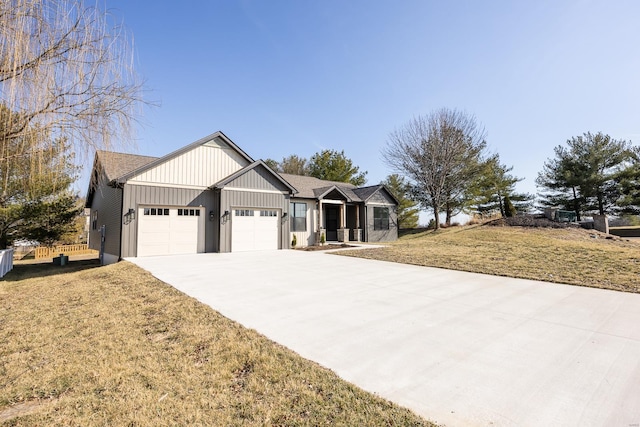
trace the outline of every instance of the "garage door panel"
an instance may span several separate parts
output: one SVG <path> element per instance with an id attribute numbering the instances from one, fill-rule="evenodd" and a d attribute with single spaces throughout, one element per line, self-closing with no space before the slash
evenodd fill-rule
<path id="1" fill-rule="evenodd" d="M 137 256 L 148 256 L 174 254 L 196 253 L 200 250 L 199 246 L 201 222 L 202 215 L 178 215 L 178 211 L 182 214 L 183 209 L 154 207 L 151 209 L 139 208 Z M 152 212 L 157 212 L 162 209 L 163 215 L 151 215 Z M 198 209 L 184 209 L 184 211 L 194 211 Z"/>
<path id="2" fill-rule="evenodd" d="M 232 252 L 267 250 L 277 250 L 279 239 L 279 217 L 277 211 L 274 210 L 262 211 L 266 216 L 261 216 L 261 210 L 255 210 L 239 209 L 245 213 L 238 216 L 238 210 L 234 210 L 234 215 L 232 221 Z M 252 216 L 247 214 L 248 211 L 253 212 Z"/>
<path id="3" fill-rule="evenodd" d="M 143 233 L 143 237 L 145 244 L 155 244 L 153 245 L 163 244 L 167 245 L 169 241 L 169 232 L 155 233 L 157 232 L 147 232 Z"/>
<path id="4" fill-rule="evenodd" d="M 165 243 L 160 243 L 158 244 L 147 244 L 144 248 L 143 253 L 137 256 L 152 256 L 165 255 L 169 253 L 169 246 Z"/>

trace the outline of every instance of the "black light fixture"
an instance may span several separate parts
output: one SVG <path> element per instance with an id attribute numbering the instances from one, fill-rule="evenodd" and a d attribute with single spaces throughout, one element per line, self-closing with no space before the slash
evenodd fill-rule
<path id="1" fill-rule="evenodd" d="M 133 208 L 129 208 L 125 215 L 124 214 L 125 224 L 128 224 L 135 220 L 135 211 Z"/>
<path id="2" fill-rule="evenodd" d="M 282 215 L 282 221 L 286 221 L 288 217 L 288 213 L 286 212 L 285 211 Z"/>
<path id="3" fill-rule="evenodd" d="M 228 210 L 225 210 L 223 216 L 224 217 L 228 217 L 230 213 Z"/>
<path id="4" fill-rule="evenodd" d="M 210 221 L 214 221 L 215 217 L 215 213 L 212 209 L 209 213 L 209 215 Z"/>

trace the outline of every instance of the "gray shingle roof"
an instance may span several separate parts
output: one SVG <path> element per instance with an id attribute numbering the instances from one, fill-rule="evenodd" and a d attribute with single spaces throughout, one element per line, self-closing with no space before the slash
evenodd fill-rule
<path id="1" fill-rule="evenodd" d="M 340 188 L 348 197 L 354 201 L 361 201 L 353 190 L 357 187 L 352 184 L 348 183 L 322 180 L 314 177 L 280 173 L 281 176 L 294 187 L 299 191 L 295 196 L 301 198 L 309 198 L 314 199 L 326 191 L 333 186 Z"/>
<path id="2" fill-rule="evenodd" d="M 365 201 L 383 186 L 377 185 L 359 188 L 352 184 L 348 183 L 322 180 L 314 177 L 281 173 L 280 176 L 299 192 L 294 197 L 315 199 L 330 190 L 331 188 L 336 187 L 343 193 L 353 202 L 358 202 Z M 104 169 L 108 181 L 112 181 L 124 176 L 146 165 L 159 159 L 158 157 L 147 156 L 132 154 L 112 152 L 99 150 L 96 154 L 98 160 Z"/>
<path id="3" fill-rule="evenodd" d="M 360 199 L 365 200 L 366 200 L 372 195 L 379 190 L 382 186 L 380 185 L 374 185 L 376 186 L 363 187 L 355 189 L 354 192 L 358 195 Z"/>
<path id="4" fill-rule="evenodd" d="M 99 150 L 96 154 L 98 159 L 104 170 L 107 177 L 108 181 L 112 181 L 149 163 L 158 159 L 157 157 L 145 156 L 132 154 L 112 152 Z"/>

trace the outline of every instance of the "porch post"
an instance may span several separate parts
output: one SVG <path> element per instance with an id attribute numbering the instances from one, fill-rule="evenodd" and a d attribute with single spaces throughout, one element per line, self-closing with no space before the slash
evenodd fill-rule
<path id="1" fill-rule="evenodd" d="M 349 240 L 349 231 L 346 227 L 346 202 L 343 202 L 340 206 L 340 224 L 337 235 L 340 242 L 344 242 Z"/>
<path id="2" fill-rule="evenodd" d="M 355 223 L 356 227 L 354 231 L 354 240 L 358 242 L 361 241 L 361 231 L 360 220 L 359 216 L 360 206 L 356 204 L 355 208 L 356 214 L 356 221 Z"/>
<path id="3" fill-rule="evenodd" d="M 317 245 L 321 244 L 321 237 L 324 232 L 323 221 L 323 207 L 322 200 L 318 200 L 318 221 L 316 235 L 315 233 L 316 239 L 315 244 Z M 325 234 L 325 238 L 326 240 L 326 236 Z"/>

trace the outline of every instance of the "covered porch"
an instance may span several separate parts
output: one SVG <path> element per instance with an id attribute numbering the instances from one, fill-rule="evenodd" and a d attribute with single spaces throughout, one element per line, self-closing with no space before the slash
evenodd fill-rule
<path id="1" fill-rule="evenodd" d="M 362 204 L 351 200 L 342 192 L 339 189 L 335 188 L 320 197 L 319 197 L 317 210 L 318 214 L 318 222 L 319 228 L 316 241 L 320 243 L 323 233 L 327 242 L 331 241 L 336 242 L 362 241 Z"/>

